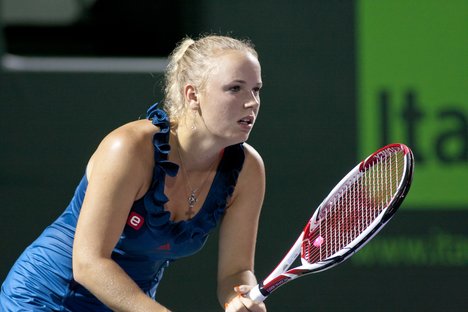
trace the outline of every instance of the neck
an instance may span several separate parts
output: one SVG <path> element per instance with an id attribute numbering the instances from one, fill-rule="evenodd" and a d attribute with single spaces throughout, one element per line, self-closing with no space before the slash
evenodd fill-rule
<path id="1" fill-rule="evenodd" d="M 183 127 L 179 127 L 171 133 L 170 141 L 173 153 L 171 153 L 173 160 L 177 160 L 179 154 L 187 171 L 202 171 L 210 169 L 212 166 L 220 157 L 219 157 L 225 146 L 207 138 L 202 138 L 202 135 L 196 131 Z"/>

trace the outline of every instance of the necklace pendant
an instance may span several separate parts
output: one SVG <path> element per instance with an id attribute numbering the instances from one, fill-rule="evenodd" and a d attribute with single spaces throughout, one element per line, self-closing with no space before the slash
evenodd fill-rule
<path id="1" fill-rule="evenodd" d="M 188 198 L 188 210 L 186 214 L 190 219 L 193 215 L 194 214 L 193 209 L 195 205 L 198 200 L 197 196 L 195 195 L 195 191 L 192 191 Z"/>
<path id="2" fill-rule="evenodd" d="M 193 209 L 194 206 L 198 200 L 198 199 L 195 194 L 195 191 L 192 191 L 188 198 L 188 204 L 190 209 Z"/>

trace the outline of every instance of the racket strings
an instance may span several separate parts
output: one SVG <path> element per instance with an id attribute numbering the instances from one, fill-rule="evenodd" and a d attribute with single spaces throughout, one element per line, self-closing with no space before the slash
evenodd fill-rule
<path id="1" fill-rule="evenodd" d="M 404 170 L 404 153 L 398 148 L 389 148 L 375 155 L 372 164 L 346 181 L 324 205 L 315 223 L 310 225 L 308 233 L 304 233 L 304 240 L 302 246 L 302 258 L 309 263 L 314 263 L 329 258 L 350 244 L 361 235 L 393 200 L 402 178 Z"/>

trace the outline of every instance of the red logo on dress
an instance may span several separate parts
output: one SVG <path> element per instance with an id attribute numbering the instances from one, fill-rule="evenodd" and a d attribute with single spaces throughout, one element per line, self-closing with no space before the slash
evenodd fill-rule
<path id="1" fill-rule="evenodd" d="M 162 250 L 167 251 L 171 250 L 171 246 L 170 243 L 166 243 L 168 244 L 162 245 L 158 248 L 158 250 Z"/>
<path id="2" fill-rule="evenodd" d="M 127 225 L 128 225 L 136 230 L 139 230 L 144 223 L 144 219 L 142 216 L 135 212 L 131 212 L 127 220 Z"/>

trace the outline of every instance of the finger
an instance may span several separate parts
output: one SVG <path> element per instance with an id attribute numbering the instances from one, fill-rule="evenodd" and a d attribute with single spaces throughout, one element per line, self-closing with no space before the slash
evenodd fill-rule
<path id="1" fill-rule="evenodd" d="M 248 293 L 253 287 L 254 286 L 246 285 L 241 285 L 234 287 L 234 291 L 238 293 L 239 294 L 244 295 Z"/>
<path id="2" fill-rule="evenodd" d="M 255 302 L 248 298 L 244 297 L 240 298 L 240 300 L 243 305 L 247 310 L 247 311 L 254 312 L 265 312 L 266 310 L 264 303 L 259 303 Z"/>
<path id="3" fill-rule="evenodd" d="M 234 298 L 228 303 L 225 304 L 225 311 L 228 312 L 248 312 L 248 310 L 240 300 L 241 296 L 239 295 Z"/>

